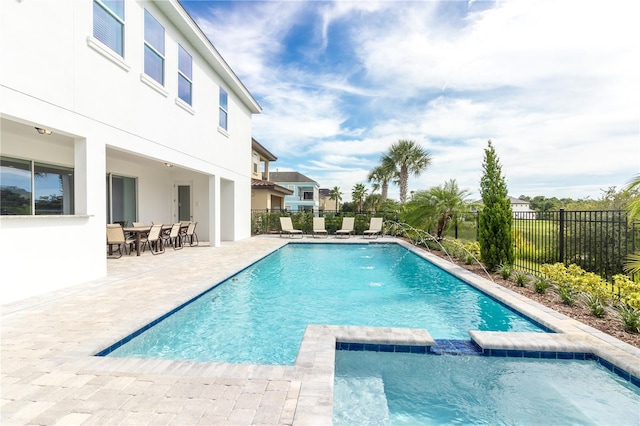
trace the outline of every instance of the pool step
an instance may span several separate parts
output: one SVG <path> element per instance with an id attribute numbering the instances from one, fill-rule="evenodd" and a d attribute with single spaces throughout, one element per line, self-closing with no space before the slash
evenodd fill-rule
<path id="1" fill-rule="evenodd" d="M 431 352 L 438 355 L 481 355 L 482 353 L 481 348 L 471 340 L 457 340 L 435 339 L 435 345 L 431 347 Z"/>
<path id="2" fill-rule="evenodd" d="M 392 426 L 382 378 L 368 376 L 366 377 L 341 377 L 337 380 L 342 382 L 334 388 L 334 413 L 341 413 L 339 417 L 334 417 L 334 425 L 350 425 L 361 424 L 387 426 Z"/>

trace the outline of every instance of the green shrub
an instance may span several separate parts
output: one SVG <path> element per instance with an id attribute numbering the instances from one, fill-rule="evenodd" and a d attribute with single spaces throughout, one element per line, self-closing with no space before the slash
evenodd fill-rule
<path id="1" fill-rule="evenodd" d="M 572 287 L 568 285 L 558 285 L 558 292 L 561 298 L 563 304 L 570 306 L 576 305 L 575 304 L 579 294 L 579 292 Z"/>
<path id="2" fill-rule="evenodd" d="M 534 288 L 535 292 L 543 295 L 550 286 L 549 282 L 543 277 L 539 277 L 535 280 L 534 284 Z"/>
<path id="3" fill-rule="evenodd" d="M 640 332 L 640 310 L 628 305 L 625 303 L 620 303 L 615 309 L 618 315 L 622 321 L 625 329 L 627 331 L 634 333 Z"/>
<path id="4" fill-rule="evenodd" d="M 511 265 L 500 265 L 497 270 L 497 271 L 501 276 L 503 279 L 508 280 L 511 276 L 513 270 Z"/>
<path id="5" fill-rule="evenodd" d="M 600 296 L 595 294 L 589 293 L 584 293 L 583 296 L 584 302 L 590 311 L 592 315 L 599 318 L 603 318 L 606 313 L 606 305 Z"/>
<path id="6" fill-rule="evenodd" d="M 525 287 L 529 279 L 528 274 L 522 271 L 518 271 L 515 276 L 515 281 L 517 286 L 520 287 Z"/>

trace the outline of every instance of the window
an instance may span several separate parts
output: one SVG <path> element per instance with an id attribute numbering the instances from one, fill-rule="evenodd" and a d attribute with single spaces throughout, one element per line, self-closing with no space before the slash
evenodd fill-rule
<path id="1" fill-rule="evenodd" d="M 259 157 L 257 153 L 254 153 L 253 156 L 253 172 L 257 174 L 258 172 Z"/>
<path id="2" fill-rule="evenodd" d="M 137 220 L 137 183 L 136 178 L 119 176 L 107 174 L 107 223 L 123 223 L 127 225 Z"/>
<path id="3" fill-rule="evenodd" d="M 192 58 L 183 47 L 179 45 L 178 60 L 178 94 L 180 99 L 190 105 L 192 104 Z"/>
<path id="4" fill-rule="evenodd" d="M 165 31 L 163 26 L 145 9 L 144 34 L 144 72 L 160 84 L 164 86 L 164 71 L 165 49 Z"/>
<path id="5" fill-rule="evenodd" d="M 219 101 L 219 107 L 220 111 L 219 116 L 219 127 L 225 130 L 228 130 L 227 126 L 228 124 L 228 96 L 226 91 L 222 88 L 220 88 Z"/>
<path id="6" fill-rule="evenodd" d="M 74 172 L 72 168 L 50 165 L 42 163 L 5 157 L 0 157 L 0 209 L 2 215 L 70 215 L 74 213 Z"/>
<path id="7" fill-rule="evenodd" d="M 124 57 L 124 0 L 94 0 L 93 7 L 93 37 L 98 40 L 122 57 Z"/>
<path id="8" fill-rule="evenodd" d="M 303 195 L 303 199 L 306 200 L 312 200 L 314 199 L 313 194 L 314 196 L 313 192 L 304 192 Z"/>

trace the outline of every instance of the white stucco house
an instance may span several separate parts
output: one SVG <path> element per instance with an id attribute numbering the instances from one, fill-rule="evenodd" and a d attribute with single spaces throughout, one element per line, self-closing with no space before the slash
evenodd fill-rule
<path id="1" fill-rule="evenodd" d="M 0 303 L 6 303 L 105 276 L 107 271 L 105 232 L 106 223 L 196 220 L 199 239 L 217 247 L 221 241 L 250 238 L 251 180 L 251 116 L 260 112 L 261 107 L 177 0 L 146 1 L 67 0 L 47 1 L 9 0 L 0 2 L 0 188 L 0 258 L 3 266 Z"/>
<path id="2" fill-rule="evenodd" d="M 511 196 L 509 196 L 510 202 L 514 219 L 536 219 L 535 211 L 530 209 L 530 204 L 528 201 L 519 199 Z"/>

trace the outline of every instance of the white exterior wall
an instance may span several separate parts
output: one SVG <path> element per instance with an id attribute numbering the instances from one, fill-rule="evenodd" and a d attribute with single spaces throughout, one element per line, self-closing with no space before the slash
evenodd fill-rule
<path id="1" fill-rule="evenodd" d="M 250 237 L 250 168 L 246 162 L 251 155 L 251 115 L 261 108 L 190 20 L 176 0 L 125 2 L 125 59 L 119 58 L 93 38 L 93 0 L 19 1 L 0 1 L 0 155 L 75 168 L 75 216 L 0 216 L 0 255 L 3 265 L 15 265 L 3 270 L 1 304 L 101 277 L 106 274 L 105 226 L 106 220 L 106 173 L 137 178 L 138 220 L 147 223 L 160 218 L 168 223 L 176 221 L 175 183 L 188 183 L 192 188 L 192 214 L 200 240 L 219 246 L 221 240 L 235 240 Z M 165 85 L 147 84 L 149 78 L 143 75 L 144 7 L 165 27 Z M 192 106 L 186 106 L 178 99 L 178 42 L 193 58 Z M 228 92 L 228 132 L 218 130 L 219 90 L 221 86 Z M 38 135 L 35 126 L 53 130 L 52 136 Z M 222 191 L 226 205 L 220 210 L 220 195 L 215 191 Z"/>

